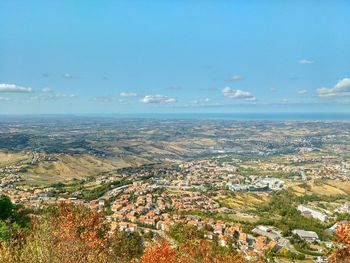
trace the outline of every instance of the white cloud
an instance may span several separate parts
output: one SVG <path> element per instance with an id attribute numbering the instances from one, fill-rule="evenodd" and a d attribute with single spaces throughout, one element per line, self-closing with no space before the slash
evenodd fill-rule
<path id="1" fill-rule="evenodd" d="M 122 97 L 134 97 L 138 95 L 137 93 L 129 92 L 121 92 L 120 95 Z"/>
<path id="2" fill-rule="evenodd" d="M 32 92 L 32 88 L 28 87 L 24 87 L 18 86 L 14 84 L 0 84 L 0 92 L 5 93 L 28 93 Z"/>
<path id="3" fill-rule="evenodd" d="M 244 77 L 240 75 L 233 75 L 231 78 L 232 81 L 239 81 L 244 79 Z"/>
<path id="4" fill-rule="evenodd" d="M 309 92 L 305 89 L 297 91 L 298 95 L 305 95 Z"/>
<path id="5" fill-rule="evenodd" d="M 335 97 L 346 96 L 344 97 L 350 96 L 350 78 L 343 78 L 342 80 L 338 81 L 338 83 L 332 88 L 328 88 L 324 87 L 317 89 L 317 96 L 322 97 Z"/>
<path id="6" fill-rule="evenodd" d="M 142 103 L 160 104 L 176 103 L 176 99 L 175 98 L 162 95 L 145 95 L 141 100 Z"/>
<path id="7" fill-rule="evenodd" d="M 78 77 L 70 73 L 65 73 L 61 76 L 64 78 L 69 79 L 76 78 Z"/>
<path id="8" fill-rule="evenodd" d="M 56 94 L 52 94 L 46 95 L 48 94 L 42 94 L 34 96 L 29 97 L 28 100 L 33 100 L 33 101 L 37 100 L 44 101 L 51 100 L 68 99 L 74 98 L 77 96 L 73 94 L 66 94 L 58 93 Z"/>
<path id="9" fill-rule="evenodd" d="M 250 101 L 255 101 L 256 99 L 256 97 L 254 95 L 247 91 L 239 90 L 240 89 L 236 90 L 230 88 L 230 87 L 226 87 L 222 90 L 222 94 L 226 97 L 233 99 L 242 99 Z"/>
<path id="10" fill-rule="evenodd" d="M 50 92 L 52 92 L 52 89 L 48 87 L 45 87 L 40 90 L 45 93 Z"/>
<path id="11" fill-rule="evenodd" d="M 212 102 L 212 99 L 210 98 L 203 98 L 205 99 L 200 99 L 194 100 L 193 99 L 192 104 L 200 105 L 198 104 L 203 105 L 208 105 L 208 103 Z"/>
<path id="12" fill-rule="evenodd" d="M 313 64 L 314 62 L 314 61 L 306 59 L 302 59 L 297 62 L 300 64 Z"/>

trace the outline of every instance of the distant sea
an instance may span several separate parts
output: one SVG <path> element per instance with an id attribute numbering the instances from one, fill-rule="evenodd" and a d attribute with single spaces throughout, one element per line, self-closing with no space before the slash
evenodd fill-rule
<path id="1" fill-rule="evenodd" d="M 38 115 L 0 115 L 0 121 L 14 121 L 42 119 L 59 119 L 82 118 L 105 118 L 128 119 L 169 119 L 174 120 L 178 119 L 195 120 L 226 120 L 249 121 L 346 121 L 346 122 L 350 121 L 350 112 L 348 113 L 147 113 L 117 114 L 68 114 L 62 115 L 58 114 Z"/>
<path id="2" fill-rule="evenodd" d="M 144 113 L 140 114 L 115 114 L 93 115 L 90 116 L 99 116 L 121 118 L 136 118 L 163 119 L 181 119 L 210 120 L 226 120 L 249 121 L 314 121 L 350 121 L 350 113 Z"/>

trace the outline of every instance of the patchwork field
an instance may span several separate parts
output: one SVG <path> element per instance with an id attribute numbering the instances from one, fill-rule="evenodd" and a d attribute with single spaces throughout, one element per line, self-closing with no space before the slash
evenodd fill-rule
<path id="1" fill-rule="evenodd" d="M 0 168 L 6 166 L 6 165 L 10 165 L 19 162 L 24 161 L 30 159 L 30 155 L 23 153 L 14 153 L 0 152 Z"/>
<path id="2" fill-rule="evenodd" d="M 121 168 L 142 164 L 141 159 L 112 159 L 104 159 L 88 155 L 73 156 L 71 155 L 61 155 L 56 157 L 57 161 L 44 161 L 39 163 L 38 165 L 30 166 L 29 167 L 26 173 L 22 174 L 22 176 L 28 183 L 43 184 L 48 184 L 60 181 L 67 181 L 76 178 L 78 179 L 84 177 L 97 175 L 104 172 L 109 172 Z"/>

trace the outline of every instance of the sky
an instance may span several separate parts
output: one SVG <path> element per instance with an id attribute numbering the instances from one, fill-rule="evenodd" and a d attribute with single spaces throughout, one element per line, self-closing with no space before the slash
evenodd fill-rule
<path id="1" fill-rule="evenodd" d="M 47 1 L 1 0 L 0 8 L 0 114 L 38 114 L 193 113 L 288 112 L 350 112 L 350 1 L 295 0 L 291 1 L 225 1 L 221 0 L 205 1 L 176 0 L 118 1 L 73 1 L 57 0 Z"/>

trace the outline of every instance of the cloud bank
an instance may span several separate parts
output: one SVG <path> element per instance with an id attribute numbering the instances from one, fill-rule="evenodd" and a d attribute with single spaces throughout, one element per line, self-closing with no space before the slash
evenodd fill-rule
<path id="1" fill-rule="evenodd" d="M 157 104 L 164 104 L 175 103 L 176 101 L 176 99 L 175 98 L 162 95 L 145 95 L 141 100 L 142 103 Z"/>
<path id="2" fill-rule="evenodd" d="M 14 84 L 0 84 L 0 92 L 5 93 L 28 93 L 32 92 L 32 88 L 28 87 L 24 87 L 18 86 Z"/>
<path id="3" fill-rule="evenodd" d="M 313 64 L 314 62 L 314 61 L 306 59 L 302 59 L 297 62 L 300 64 Z"/>
<path id="4" fill-rule="evenodd" d="M 323 87 L 318 89 L 317 90 L 317 96 L 320 97 L 340 97 L 340 96 L 344 97 L 350 96 L 350 78 L 343 78 L 342 80 L 338 81 L 336 85 L 332 88 Z"/>
<path id="5" fill-rule="evenodd" d="M 120 95 L 122 97 L 134 97 L 138 95 L 137 93 L 129 92 L 121 92 Z"/>
<path id="6" fill-rule="evenodd" d="M 252 94 L 250 92 L 237 89 L 237 90 L 229 88 L 231 87 L 226 87 L 222 90 L 222 94 L 226 97 L 230 98 L 231 99 L 242 99 L 250 101 L 255 101 L 256 99 L 256 97 Z"/>

